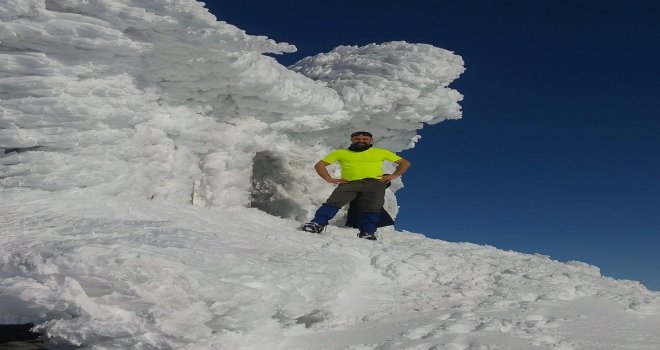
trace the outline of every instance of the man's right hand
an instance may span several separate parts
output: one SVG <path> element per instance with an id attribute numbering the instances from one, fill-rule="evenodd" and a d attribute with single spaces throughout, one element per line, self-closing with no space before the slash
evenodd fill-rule
<path id="1" fill-rule="evenodd" d="M 329 183 L 336 184 L 336 185 L 343 184 L 347 183 L 347 181 L 342 179 L 338 179 L 332 178 L 331 179 L 327 179 L 325 180 Z"/>
<path id="2" fill-rule="evenodd" d="M 319 160 L 314 166 L 315 169 L 318 175 L 326 181 L 326 182 L 337 185 L 347 183 L 347 181 L 342 179 L 336 179 L 331 176 L 328 172 L 326 168 L 330 163 L 328 163 L 322 160 Z"/>

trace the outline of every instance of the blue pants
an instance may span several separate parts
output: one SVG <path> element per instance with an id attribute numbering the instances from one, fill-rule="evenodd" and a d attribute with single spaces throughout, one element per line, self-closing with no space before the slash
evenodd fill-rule
<path id="1" fill-rule="evenodd" d="M 376 232 L 380 219 L 380 211 L 383 206 L 386 184 L 376 179 L 362 179 L 338 185 L 326 202 L 316 211 L 313 222 L 325 226 L 336 215 L 340 208 L 349 203 L 359 195 L 362 211 L 362 216 L 360 222 L 360 231 L 372 234 Z"/>

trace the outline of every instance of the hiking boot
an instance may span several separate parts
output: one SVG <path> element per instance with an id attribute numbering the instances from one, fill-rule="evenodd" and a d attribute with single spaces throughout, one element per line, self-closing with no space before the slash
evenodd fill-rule
<path id="1" fill-rule="evenodd" d="M 377 239 L 374 233 L 369 233 L 360 231 L 357 236 L 357 237 L 369 240 L 373 240 L 373 241 L 377 240 Z"/>
<path id="2" fill-rule="evenodd" d="M 301 226 L 301 230 L 308 232 L 320 234 L 324 231 L 325 226 L 323 226 L 314 222 L 310 222 L 306 223 Z"/>

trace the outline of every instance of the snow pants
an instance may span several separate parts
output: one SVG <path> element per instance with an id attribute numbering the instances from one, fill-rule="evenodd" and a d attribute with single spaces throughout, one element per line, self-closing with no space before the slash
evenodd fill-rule
<path id="1" fill-rule="evenodd" d="M 360 221 L 360 230 L 367 233 L 374 233 L 377 229 L 380 218 L 380 211 L 384 204 L 384 197 L 387 184 L 376 179 L 361 179 L 338 185 L 331 195 L 321 207 L 317 210 L 314 218 L 312 221 L 324 226 L 334 217 L 341 207 L 349 203 L 360 195 L 360 204 L 362 212 L 362 217 Z"/>

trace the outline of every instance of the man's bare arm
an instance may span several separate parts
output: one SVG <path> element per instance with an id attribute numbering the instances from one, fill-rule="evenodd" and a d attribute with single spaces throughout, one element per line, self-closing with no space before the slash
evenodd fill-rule
<path id="1" fill-rule="evenodd" d="M 327 182 L 331 183 L 336 184 L 346 183 L 346 181 L 342 179 L 336 179 L 332 177 L 329 173 L 326 167 L 331 164 L 320 159 L 314 166 L 315 169 L 318 175 L 322 178 Z"/>
<path id="2" fill-rule="evenodd" d="M 389 175 L 385 175 L 379 180 L 383 182 L 388 182 L 393 180 L 399 177 L 406 172 L 411 165 L 411 163 L 405 159 L 401 158 L 401 159 L 395 162 L 397 165 L 396 171 L 393 174 Z"/>

